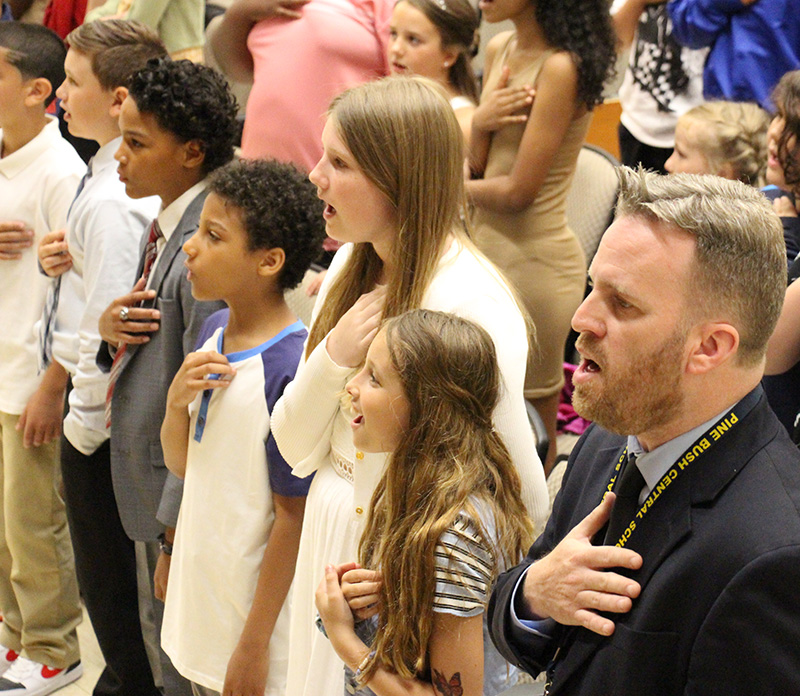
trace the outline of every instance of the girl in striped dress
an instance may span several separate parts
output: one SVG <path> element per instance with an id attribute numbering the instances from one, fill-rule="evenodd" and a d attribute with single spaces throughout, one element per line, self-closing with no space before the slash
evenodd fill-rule
<path id="1" fill-rule="evenodd" d="M 440 311 L 414 310 L 386 322 L 370 346 L 364 368 L 345 387 L 351 402 L 353 438 L 357 452 L 391 452 L 390 461 L 374 493 L 359 550 L 359 562 L 327 567 L 316 596 L 320 617 L 334 648 L 345 664 L 345 694 L 388 696 L 403 693 L 469 696 L 492 696 L 516 684 L 517 674 L 493 648 L 485 623 L 485 611 L 494 581 L 504 568 L 517 562 L 530 540 L 533 531 L 520 496 L 520 481 L 505 445 L 492 426 L 492 415 L 501 385 L 494 346 L 486 331 L 474 323 Z"/>

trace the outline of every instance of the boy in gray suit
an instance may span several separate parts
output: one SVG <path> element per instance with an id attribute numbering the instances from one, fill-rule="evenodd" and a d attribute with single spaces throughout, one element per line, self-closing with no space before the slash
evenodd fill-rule
<path id="1" fill-rule="evenodd" d="M 187 353 L 193 350 L 202 321 L 223 305 L 213 302 L 195 302 L 184 266 L 183 242 L 195 233 L 206 194 L 206 176 L 232 159 L 236 132 L 236 104 L 223 77 L 210 68 L 183 61 L 157 59 L 133 77 L 119 116 L 123 140 L 116 154 L 119 176 L 132 198 L 156 195 L 162 199 L 161 212 L 143 236 L 137 283 L 132 292 L 113 301 L 100 318 L 99 329 L 104 341 L 98 353 L 98 365 L 110 372 L 106 414 L 111 425 L 111 465 L 113 485 L 123 527 L 146 563 L 156 598 L 163 600 L 169 569 L 169 558 L 181 496 L 181 483 L 165 469 L 159 434 L 165 412 L 167 389 Z M 190 693 L 189 684 L 177 674 L 165 654 L 159 650 L 166 696 Z M 154 602 L 155 642 L 160 632 L 162 605 Z"/>

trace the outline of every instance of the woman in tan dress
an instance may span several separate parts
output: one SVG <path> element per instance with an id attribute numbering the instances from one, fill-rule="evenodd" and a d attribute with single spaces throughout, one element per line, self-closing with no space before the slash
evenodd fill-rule
<path id="1" fill-rule="evenodd" d="M 504 272 L 520 294 L 534 322 L 537 340 L 529 357 L 525 389 L 525 397 L 537 408 L 545 423 L 552 445 L 544 468 L 549 472 L 555 457 L 556 419 L 559 393 L 563 383 L 563 353 L 572 315 L 582 299 L 587 265 L 578 242 L 566 223 L 566 197 L 591 117 L 591 108 L 602 99 L 602 86 L 614 60 L 614 36 L 605 0 L 481 0 L 480 7 L 487 22 L 511 19 L 516 30 L 497 35 L 487 47 L 484 86 L 479 107 L 474 114 L 470 166 L 473 178 L 466 185 L 475 209 L 474 225 L 477 245 Z"/>

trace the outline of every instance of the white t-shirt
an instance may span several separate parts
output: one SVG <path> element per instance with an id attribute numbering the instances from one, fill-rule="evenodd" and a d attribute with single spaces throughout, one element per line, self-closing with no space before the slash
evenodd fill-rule
<path id="1" fill-rule="evenodd" d="M 43 235 L 66 226 L 67 214 L 86 166 L 70 144 L 61 136 L 57 119 L 48 118 L 48 122 L 39 134 L 20 149 L 0 159 L 0 220 L 22 220 L 34 233 L 33 245 L 22 251 L 22 258 L 15 260 L 0 260 L 0 322 L 4 326 L 0 336 L 0 411 L 16 415 L 21 414 L 30 397 L 39 385 L 38 334 L 33 330 L 42 314 L 48 286 L 53 281 L 40 273 L 38 268 L 37 247 Z"/>
<path id="2" fill-rule="evenodd" d="M 298 321 L 267 342 L 250 350 L 226 354 L 237 374 L 225 390 L 209 390 L 198 395 L 189 408 L 190 424 L 186 474 L 171 564 L 162 631 L 162 646 L 183 677 L 221 693 L 228 663 L 239 639 L 252 603 L 265 550 L 274 520 L 272 492 L 289 497 L 305 496 L 311 481 L 298 479 L 280 455 L 269 431 L 270 411 L 295 372 L 308 333 Z M 284 695 L 288 645 L 288 603 L 284 604 L 272 633 L 267 695 Z M 224 309 L 208 318 L 198 340 L 199 350 L 223 350 L 223 334 L 230 312 Z"/>
<path id="3" fill-rule="evenodd" d="M 672 26 L 665 4 L 648 5 L 640 16 L 630 53 L 629 63 L 619 90 L 619 96 L 622 109 L 621 122 L 638 141 L 654 147 L 673 148 L 675 126 L 680 115 L 703 102 L 702 85 L 703 68 L 708 49 L 695 50 L 680 46 L 671 36 Z M 614 15 L 627 0 L 615 0 L 610 11 Z"/>

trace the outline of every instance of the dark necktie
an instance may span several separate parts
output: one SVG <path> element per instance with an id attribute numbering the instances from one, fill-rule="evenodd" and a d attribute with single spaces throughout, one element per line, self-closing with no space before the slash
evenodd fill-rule
<path id="1" fill-rule="evenodd" d="M 45 370 L 49 365 L 52 359 L 52 345 L 60 294 L 62 275 L 54 278 L 48 288 L 44 311 L 39 331 L 39 372 Z M 70 219 L 72 209 L 76 201 L 81 194 L 87 182 L 92 176 L 92 160 L 90 159 L 86 172 L 80 182 L 68 212 L 67 219 Z"/>
<path id="2" fill-rule="evenodd" d="M 119 343 L 117 351 L 114 357 L 109 375 L 109 380 L 106 397 L 105 412 L 106 427 L 110 428 L 112 415 L 111 410 L 114 390 L 121 371 L 122 358 L 126 352 L 128 343 Z M 145 248 L 143 270 L 142 277 L 146 286 L 154 263 L 158 253 L 157 244 L 159 238 L 164 236 L 156 218 L 151 224 L 149 231 L 148 240 Z"/>
<path id="3" fill-rule="evenodd" d="M 613 491 L 616 495 L 616 500 L 610 518 L 604 542 L 605 545 L 616 545 L 620 537 L 630 524 L 639 508 L 639 496 L 646 483 L 636 463 L 636 454 L 629 454 L 625 465 L 620 472 L 619 476 L 614 485 Z"/>

